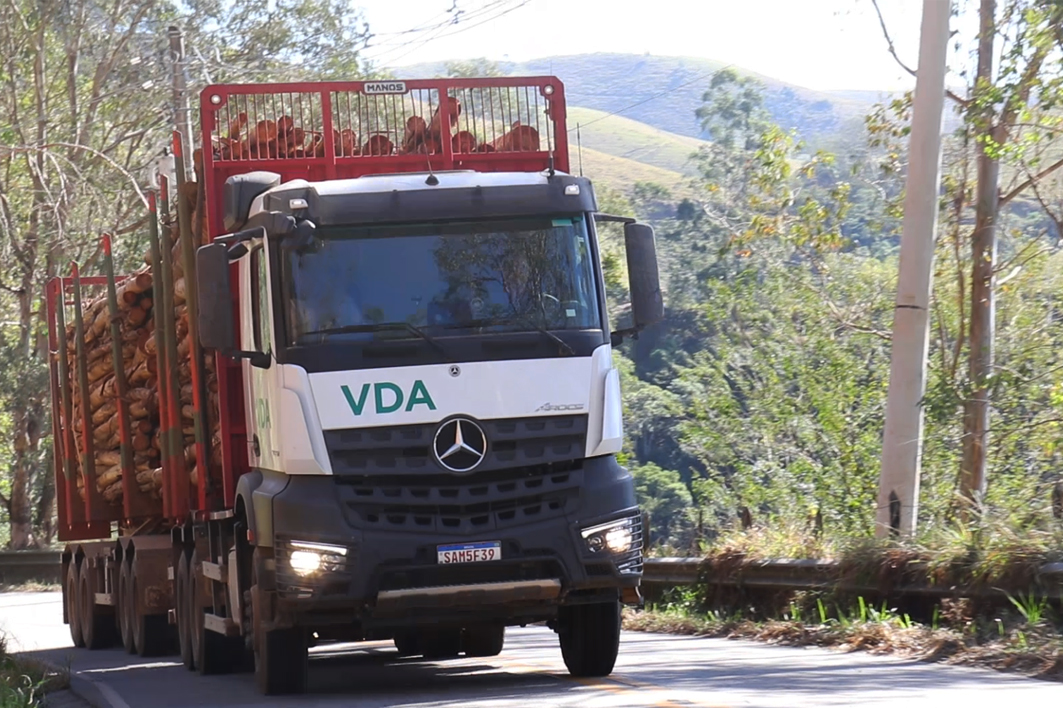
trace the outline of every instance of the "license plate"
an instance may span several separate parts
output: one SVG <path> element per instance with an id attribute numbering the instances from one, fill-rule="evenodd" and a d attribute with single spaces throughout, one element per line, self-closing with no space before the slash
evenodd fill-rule
<path id="1" fill-rule="evenodd" d="M 437 547 L 438 564 L 466 563 L 499 560 L 501 556 L 501 546 L 500 541 L 480 542 L 443 545 Z"/>

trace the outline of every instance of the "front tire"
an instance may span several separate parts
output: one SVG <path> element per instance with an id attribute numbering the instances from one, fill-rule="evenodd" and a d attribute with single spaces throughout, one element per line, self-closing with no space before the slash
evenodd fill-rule
<path id="1" fill-rule="evenodd" d="M 462 644 L 464 652 L 467 657 L 494 657 L 501 653 L 504 645 L 505 626 L 501 625 L 487 625 L 468 628 L 463 631 Z"/>
<path id="2" fill-rule="evenodd" d="M 619 649 L 621 617 L 620 603 L 616 600 L 611 602 L 564 606 L 559 609 L 558 628 L 561 649 L 565 665 L 573 677 L 601 677 L 609 675 L 613 670 Z"/>
<path id="3" fill-rule="evenodd" d="M 256 628 L 255 655 L 255 668 L 256 682 L 261 692 L 266 695 L 283 695 L 300 694 L 306 691 L 308 680 L 308 645 L 305 631 L 298 627 L 264 631 Z"/>
<path id="4" fill-rule="evenodd" d="M 421 653 L 426 660 L 443 660 L 457 657 L 461 651 L 462 634 L 460 629 L 447 629 L 443 630 L 432 630 L 421 633 L 418 638 L 418 645 Z"/>

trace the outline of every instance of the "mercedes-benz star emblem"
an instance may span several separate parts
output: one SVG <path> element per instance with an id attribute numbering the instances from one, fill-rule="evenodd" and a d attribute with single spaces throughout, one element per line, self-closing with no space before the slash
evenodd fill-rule
<path id="1" fill-rule="evenodd" d="M 434 454 L 439 464 L 450 471 L 459 472 L 469 472 L 478 466 L 486 457 L 487 441 L 483 429 L 475 422 L 467 418 L 454 418 L 443 423 L 437 431 L 433 443 Z"/>

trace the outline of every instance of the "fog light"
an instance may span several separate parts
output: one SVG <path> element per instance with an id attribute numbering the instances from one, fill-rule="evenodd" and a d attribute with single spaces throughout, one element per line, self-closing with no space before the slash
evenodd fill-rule
<path id="1" fill-rule="evenodd" d="M 320 569 L 322 560 L 320 554 L 312 551 L 300 551 L 293 551 L 290 557 L 290 566 L 295 573 L 301 576 L 307 576 L 316 572 Z"/>

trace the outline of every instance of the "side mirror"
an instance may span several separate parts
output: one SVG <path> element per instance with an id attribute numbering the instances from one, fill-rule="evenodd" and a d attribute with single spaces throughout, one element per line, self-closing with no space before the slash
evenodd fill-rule
<path id="1" fill-rule="evenodd" d="M 271 358 L 267 353 L 239 350 L 235 331 L 233 311 L 234 303 L 231 290 L 230 275 L 230 249 L 221 242 L 199 247 L 197 251 L 196 273 L 199 302 L 204 304 L 199 308 L 198 319 L 200 340 L 203 346 L 214 349 L 236 358 L 248 359 L 252 365 L 261 368 L 269 368 Z M 234 250 L 243 245 L 238 243 Z"/>
<path id="2" fill-rule="evenodd" d="M 197 251 L 196 269 L 198 300 L 201 305 L 198 312 L 199 337 L 203 346 L 225 352 L 230 352 L 237 348 L 234 325 L 233 304 L 230 281 L 230 269 L 228 249 L 219 242 L 199 247 Z"/>
<path id="3" fill-rule="evenodd" d="M 625 223 L 624 231 L 632 309 L 633 327 L 637 331 L 664 319 L 664 305 L 661 291 L 653 228 L 648 225 L 639 223 Z"/>

